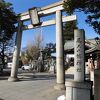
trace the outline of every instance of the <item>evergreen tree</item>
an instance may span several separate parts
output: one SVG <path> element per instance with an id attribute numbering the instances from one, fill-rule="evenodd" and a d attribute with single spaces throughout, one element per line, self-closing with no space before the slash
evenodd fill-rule
<path id="1" fill-rule="evenodd" d="M 87 19 L 85 20 L 86 22 L 87 23 L 94 29 L 96 33 L 100 35 L 100 0 L 67 0 L 67 2 L 64 2 L 64 7 L 68 15 L 74 14 L 73 13 L 78 11 L 79 12 L 83 11 L 87 16 Z"/>
<path id="2" fill-rule="evenodd" d="M 4 65 L 5 52 L 6 48 L 7 47 L 12 45 L 10 44 L 14 42 L 10 42 L 14 34 L 15 30 L 15 24 L 17 21 L 17 17 L 15 13 L 13 11 L 12 4 L 8 3 L 5 2 L 5 1 L 1 1 L 3 2 L 0 2 L 0 57 L 2 60 L 3 67 Z"/>
<path id="3" fill-rule="evenodd" d="M 64 33 L 64 42 L 66 42 L 66 40 L 73 40 L 74 38 L 74 29 L 77 29 L 77 22 L 75 21 L 68 21 L 70 22 L 66 22 L 63 29 Z"/>

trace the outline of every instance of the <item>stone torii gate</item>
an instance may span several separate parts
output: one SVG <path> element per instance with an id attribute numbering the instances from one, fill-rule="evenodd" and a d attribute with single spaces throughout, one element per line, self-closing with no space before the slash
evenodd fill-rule
<path id="1" fill-rule="evenodd" d="M 40 26 L 42 27 L 56 24 L 56 65 L 57 71 L 55 72 L 57 72 L 56 76 L 57 80 L 56 81 L 57 85 L 54 87 L 57 89 L 64 89 L 65 87 L 65 79 L 64 64 L 64 57 L 63 42 L 62 24 L 64 22 L 75 20 L 76 20 L 76 16 L 74 15 L 66 17 L 62 16 L 62 11 L 64 10 L 63 5 L 63 1 L 61 1 L 47 6 L 46 7 L 42 7 L 38 12 L 37 10 L 37 17 L 39 17 L 40 19 L 40 17 L 56 13 L 56 19 L 52 20 L 49 20 L 41 22 L 41 25 L 35 25 L 35 26 L 31 24 L 32 25 L 26 25 L 28 26 L 23 25 L 23 21 L 24 22 L 28 20 L 31 20 L 30 14 L 29 12 L 25 12 L 20 14 L 19 13 L 20 17 L 18 21 L 18 28 L 17 32 L 16 37 L 15 49 L 13 55 L 13 62 L 11 72 L 11 74 L 8 80 L 9 81 L 13 81 L 11 82 L 17 81 L 19 80 L 17 76 L 18 68 L 18 61 L 20 52 L 21 42 L 22 36 L 22 32 L 23 30 L 27 30 L 39 27 Z M 32 15 L 33 17 L 35 16 L 33 15 Z M 34 18 L 33 20 L 35 20 Z"/>

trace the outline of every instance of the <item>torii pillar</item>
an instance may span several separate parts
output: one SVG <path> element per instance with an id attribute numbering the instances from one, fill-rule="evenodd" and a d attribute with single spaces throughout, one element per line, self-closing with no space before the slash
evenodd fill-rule
<path id="1" fill-rule="evenodd" d="M 18 23 L 18 31 L 16 35 L 16 42 L 13 55 L 13 59 L 12 63 L 11 74 L 9 78 L 8 77 L 8 81 L 14 82 L 19 80 L 17 76 L 18 69 L 19 63 L 19 57 L 21 45 L 22 33 L 22 27 L 23 23 L 24 22 L 20 21 Z"/>
<path id="2" fill-rule="evenodd" d="M 62 15 L 60 10 L 59 10 L 57 11 L 56 12 L 56 86 L 54 86 L 55 89 L 60 90 L 65 89 L 65 78 L 64 63 L 64 47 L 62 46 L 64 46 L 63 42 L 63 38 L 62 25 Z"/>

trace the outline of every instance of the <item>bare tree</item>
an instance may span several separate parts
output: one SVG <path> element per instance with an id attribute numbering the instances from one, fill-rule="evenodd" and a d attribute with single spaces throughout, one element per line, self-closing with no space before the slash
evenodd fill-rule
<path id="1" fill-rule="evenodd" d="M 37 60 L 39 56 L 39 50 L 41 49 L 36 46 L 32 44 L 28 44 L 27 47 L 26 54 L 28 55 L 28 59 L 33 60 Z"/>
<path id="2" fill-rule="evenodd" d="M 24 53 L 22 57 L 21 57 L 23 62 L 26 61 L 26 57 L 28 62 L 29 61 L 31 60 L 31 61 L 35 60 L 39 60 L 38 59 L 40 55 L 40 50 L 43 49 L 43 36 L 39 33 L 37 33 L 34 38 L 33 43 L 32 42 L 28 42 L 27 46 L 23 53 Z"/>
<path id="3" fill-rule="evenodd" d="M 44 39 L 42 34 L 41 33 L 37 33 L 34 37 L 33 41 L 33 45 L 40 49 L 44 48 L 43 47 Z"/>

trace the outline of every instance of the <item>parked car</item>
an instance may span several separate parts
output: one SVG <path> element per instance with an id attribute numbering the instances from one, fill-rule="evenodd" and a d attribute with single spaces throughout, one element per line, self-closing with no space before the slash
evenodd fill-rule
<path id="1" fill-rule="evenodd" d="M 10 63 L 7 63 L 7 68 L 11 68 L 12 66 L 12 62 L 8 62 Z"/>
<path id="2" fill-rule="evenodd" d="M 28 65 L 24 65 L 20 68 L 22 68 L 22 70 L 31 70 L 32 68 L 32 67 Z"/>

